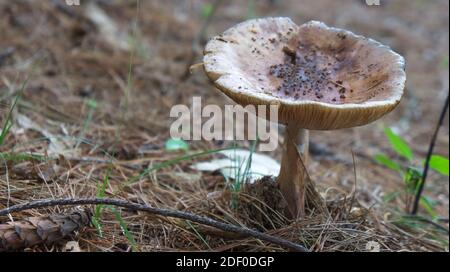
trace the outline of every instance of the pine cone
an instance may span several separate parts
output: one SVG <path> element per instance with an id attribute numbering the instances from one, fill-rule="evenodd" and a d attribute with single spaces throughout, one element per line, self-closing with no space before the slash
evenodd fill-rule
<path id="1" fill-rule="evenodd" d="M 80 229 L 90 223 L 90 213 L 83 211 L 78 211 L 67 215 L 54 215 L 39 217 L 32 217 L 22 220 L 14 222 L 9 222 L 4 224 L 0 224 L 0 252 L 19 250 L 31 247 L 38 244 L 44 243 L 50 245 L 66 237 L 75 231 Z"/>

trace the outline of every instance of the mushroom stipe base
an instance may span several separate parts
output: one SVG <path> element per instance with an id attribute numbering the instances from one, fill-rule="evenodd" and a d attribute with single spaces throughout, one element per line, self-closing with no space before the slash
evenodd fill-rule
<path id="1" fill-rule="evenodd" d="M 277 180 L 281 190 L 289 207 L 288 214 L 292 217 L 303 217 L 305 212 L 305 181 L 306 183 L 305 174 L 306 176 L 305 169 L 301 164 L 306 162 L 308 148 L 307 150 L 309 134 L 307 130 L 299 129 L 293 125 L 288 125 L 286 128 L 286 133 L 283 145 L 283 155 L 282 157 L 280 173 Z"/>
<path id="2" fill-rule="evenodd" d="M 297 218 L 302 219 L 305 215 L 305 205 L 314 206 L 313 208 L 320 209 L 323 205 L 321 198 L 315 188 L 315 184 L 311 180 L 307 170 L 306 164 L 308 159 L 309 139 L 309 131 L 305 129 L 300 129 L 294 124 L 286 125 L 285 139 L 283 145 L 283 153 L 280 172 L 277 181 L 281 191 L 288 205 L 285 214 L 290 218 Z"/>
<path id="3" fill-rule="evenodd" d="M 265 176 L 253 183 L 245 183 L 239 195 L 236 207 L 240 218 L 249 222 L 249 226 L 258 229 L 272 229 L 285 226 L 291 220 L 300 218 L 294 217 L 289 213 L 288 205 L 285 198 L 282 193 L 276 178 L 269 176 Z M 325 204 L 315 189 L 314 183 L 310 182 L 306 182 L 306 187 L 305 194 L 308 198 L 305 207 L 305 215 L 302 219 L 308 218 L 322 214 L 326 214 Z M 224 192 L 224 197 L 231 202 L 233 193 L 228 190 Z"/>

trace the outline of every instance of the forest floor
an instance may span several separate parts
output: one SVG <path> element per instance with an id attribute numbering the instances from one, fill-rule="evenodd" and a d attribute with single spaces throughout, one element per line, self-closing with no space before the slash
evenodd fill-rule
<path id="1" fill-rule="evenodd" d="M 404 216 L 408 200 L 404 197 L 405 185 L 399 174 L 377 163 L 373 157 L 379 153 L 395 156 L 382 129 L 390 126 L 410 144 L 415 156 L 412 164 L 420 165 L 424 159 L 444 101 L 448 91 L 449 3 L 443 0 L 429 1 L 414 0 L 382 1 L 380 6 L 368 6 L 362 1 L 297 1 L 223 1 L 212 14 L 210 5 L 200 0 L 140 1 L 138 7 L 135 1 L 81 1 L 81 6 L 69 6 L 58 0 L 34 1 L 0 1 L 0 122 L 3 126 L 9 110 L 23 83 L 27 83 L 12 115 L 13 125 L 0 147 L 2 157 L 0 169 L 0 209 L 38 199 L 95 197 L 105 183 L 105 197 L 116 198 L 158 207 L 185 211 L 241 226 L 245 226 L 301 244 L 313 251 L 365 251 L 375 244 L 383 251 L 448 251 L 449 178 L 432 171 L 428 177 L 424 194 L 431 203 L 428 211 L 421 206 L 419 213 L 423 221 Z M 171 107 L 177 104 L 191 105 L 193 96 L 201 96 L 204 104 L 222 105 L 233 103 L 213 87 L 201 69 L 189 70 L 190 65 L 202 62 L 202 48 L 207 40 L 248 17 L 287 16 L 299 24 L 315 19 L 372 38 L 390 46 L 407 60 L 407 84 L 404 97 L 396 110 L 373 124 L 350 129 L 311 132 L 311 154 L 307 170 L 327 204 L 327 214 L 311 212 L 302 220 L 292 221 L 285 218 L 275 205 L 268 207 L 259 190 L 241 189 L 233 206 L 233 190 L 220 172 L 199 172 L 190 167 L 193 163 L 219 157 L 216 153 L 178 160 L 185 152 L 169 152 L 165 148 L 173 118 L 168 117 Z M 75 243 L 83 251 L 285 251 L 282 247 L 250 238 L 242 238 L 184 220 L 150 215 L 125 209 L 104 209 L 100 216 L 101 236 L 98 228 L 90 225 L 53 244 L 38 244 L 28 251 L 64 251 L 68 242 Z M 0 217 L 0 224 L 56 214 L 69 214 L 75 207 L 54 207 L 28 210 Z M 190 141 L 187 155 L 231 146 L 227 141 Z M 448 113 L 440 131 L 434 153 L 449 157 Z M 280 149 L 266 154 L 280 161 Z M 251 142 L 237 142 L 240 147 L 249 149 Z M 356 185 L 353 203 L 348 202 Z"/>

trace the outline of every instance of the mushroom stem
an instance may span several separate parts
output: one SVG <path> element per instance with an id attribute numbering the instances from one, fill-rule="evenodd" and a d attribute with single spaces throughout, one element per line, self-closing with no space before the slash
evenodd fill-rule
<path id="1" fill-rule="evenodd" d="M 308 154 L 309 140 L 309 131 L 305 129 L 302 129 L 292 124 L 288 124 L 286 128 L 286 133 L 284 142 L 280 173 L 277 180 L 281 191 L 287 203 L 289 215 L 293 218 L 302 218 L 305 213 L 305 206 L 306 184 L 307 179 L 305 177 L 306 174 L 305 169 L 301 164 L 306 162 Z"/>
<path id="2" fill-rule="evenodd" d="M 295 142 L 301 155 L 302 155 L 303 162 L 306 163 L 308 158 L 309 152 L 309 130 L 305 129 L 296 129 L 297 131 L 297 136 L 293 139 L 296 139 L 296 142 Z"/>

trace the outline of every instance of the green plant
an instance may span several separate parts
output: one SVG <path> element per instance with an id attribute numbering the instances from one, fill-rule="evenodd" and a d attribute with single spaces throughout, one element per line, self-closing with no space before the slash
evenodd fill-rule
<path id="1" fill-rule="evenodd" d="M 235 171 L 234 175 L 234 179 L 231 183 L 226 176 L 227 184 L 231 184 L 230 185 L 232 196 L 230 204 L 233 209 L 237 209 L 238 196 L 242 188 L 242 185 L 249 179 L 252 174 L 251 172 L 252 156 L 255 151 L 258 141 L 259 140 L 254 140 L 250 148 L 250 152 L 247 158 L 243 158 L 235 154 L 232 159 L 233 163 L 233 171 Z M 237 147 L 234 142 L 234 150 L 235 152 Z M 244 169 L 241 167 L 244 166 Z"/>
<path id="2" fill-rule="evenodd" d="M 138 250 L 136 241 L 131 233 L 128 229 L 127 226 L 120 213 L 117 209 L 110 205 L 106 206 L 114 215 L 116 219 L 119 223 L 121 230 L 124 235 L 133 249 L 134 252 Z M 103 233 L 102 226 L 100 220 L 102 213 L 104 209 L 104 205 L 96 205 L 94 213 L 91 221 L 97 230 L 100 237 L 103 237 Z M 104 177 L 102 184 L 101 182 L 97 187 L 97 198 L 104 198 L 105 196 L 106 188 L 109 183 L 109 179 L 110 171 L 109 169 Z"/>
<path id="3" fill-rule="evenodd" d="M 76 144 L 75 149 L 77 149 L 81 143 L 89 126 L 92 121 L 93 115 L 97 107 L 97 103 L 94 99 L 90 99 L 86 102 L 88 109 L 88 113 L 84 121 L 83 126 Z"/>
<path id="4" fill-rule="evenodd" d="M 419 187 L 423 181 L 422 171 L 424 162 L 420 165 L 414 164 L 414 155 L 412 150 L 406 141 L 402 137 L 397 134 L 390 128 L 385 128 L 384 132 L 393 150 L 397 156 L 396 158 L 392 158 L 384 154 L 378 154 L 373 158 L 380 164 L 399 173 L 405 185 L 406 208 L 408 212 L 411 207 L 413 198 L 416 194 Z M 432 155 L 430 159 L 429 167 L 439 173 L 443 175 L 449 176 L 449 159 L 442 156 L 436 155 Z M 435 201 L 425 196 L 421 196 L 420 203 L 424 208 L 433 218 L 437 216 L 434 211 Z M 388 195 L 384 200 L 391 200 L 400 195 L 398 192 L 397 193 Z"/>
<path id="5" fill-rule="evenodd" d="M 448 56 L 444 57 L 443 57 L 441 61 L 440 65 L 442 69 L 448 69 L 449 67 L 449 60 Z"/>
<path id="6" fill-rule="evenodd" d="M 255 0 L 251 0 L 248 2 L 246 18 L 249 19 L 254 18 L 255 16 Z"/>
<path id="7" fill-rule="evenodd" d="M 101 223 L 100 224 L 100 219 L 103 209 L 104 205 L 97 205 L 96 204 L 94 213 L 92 218 L 92 222 L 95 227 L 97 230 L 100 237 L 103 237 L 103 233 Z M 109 183 L 109 169 L 108 171 L 104 177 L 103 182 L 98 184 L 96 197 L 99 198 L 104 198 L 105 196 L 106 188 Z"/>
<path id="8" fill-rule="evenodd" d="M 192 224 L 191 221 L 187 220 L 186 221 L 187 225 L 193 230 L 195 234 L 208 248 L 208 249 L 212 251 L 213 250 L 209 244 L 206 240 L 197 230 Z"/>
<path id="9" fill-rule="evenodd" d="M 212 3 L 206 3 L 202 6 L 201 11 L 201 17 L 204 19 L 206 19 L 210 17 L 213 12 L 213 10 L 214 8 Z"/>
<path id="10" fill-rule="evenodd" d="M 46 158 L 43 156 L 38 154 L 26 153 L 20 152 L 22 153 L 6 152 L 0 152 L 0 157 L 7 162 L 11 162 L 15 164 L 17 164 L 26 161 L 45 161 Z"/>
<path id="11" fill-rule="evenodd" d="M 13 103 L 8 112 L 1 131 L 0 136 L 0 146 L 2 146 L 7 135 L 13 124 L 12 123 L 12 113 L 15 108 L 16 107 L 19 100 L 26 87 L 31 76 L 31 73 L 24 81 L 22 84 L 20 89 L 14 99 Z"/>
<path id="12" fill-rule="evenodd" d="M 171 138 L 167 140 L 165 144 L 165 150 L 168 151 L 188 151 L 189 149 L 189 145 L 184 140 L 177 138 Z"/>
<path id="13" fill-rule="evenodd" d="M 114 206 L 109 205 L 108 207 L 114 215 L 116 219 L 119 223 L 122 232 L 132 247 L 133 251 L 138 251 L 137 243 L 136 242 L 133 236 L 129 230 L 128 230 L 127 226 L 120 213 Z"/>
<path id="14" fill-rule="evenodd" d="M 131 47 L 130 45 L 130 50 L 126 86 L 124 90 L 124 96 L 121 100 L 121 110 L 122 108 L 121 115 L 122 113 L 121 120 L 126 121 L 128 117 L 128 113 L 130 100 L 130 95 L 134 86 L 133 71 L 133 65 L 137 49 L 138 39 L 139 21 L 140 5 L 140 1 L 138 0 L 136 2 L 136 19 L 133 25 L 133 34 L 130 41 Z"/>

